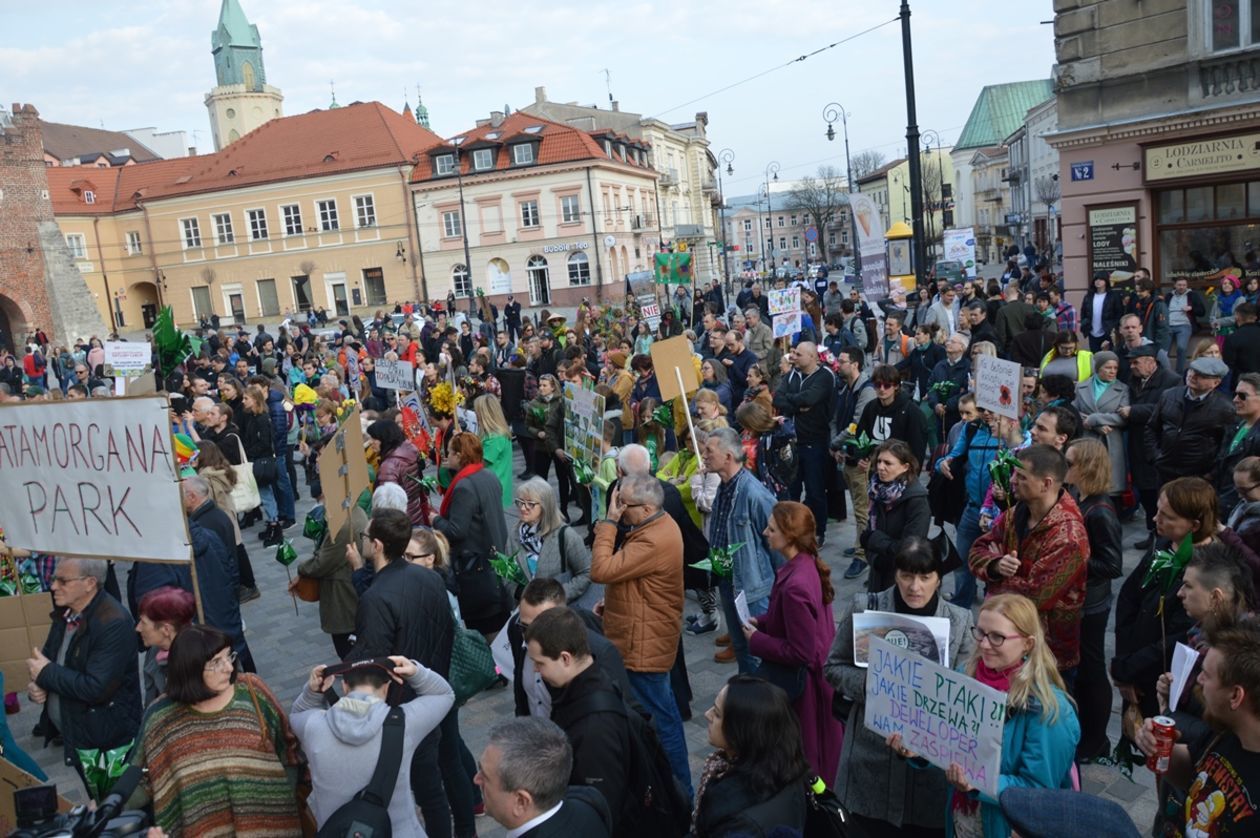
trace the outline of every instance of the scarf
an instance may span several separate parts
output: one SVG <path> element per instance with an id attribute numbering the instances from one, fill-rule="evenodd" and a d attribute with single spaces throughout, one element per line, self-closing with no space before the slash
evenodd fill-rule
<path id="1" fill-rule="evenodd" d="M 894 605 L 894 613 L 926 617 L 935 616 L 939 602 L 939 588 L 926 605 L 920 608 L 914 608 L 908 605 L 902 597 L 899 588 L 893 585 Z"/>
<path id="2" fill-rule="evenodd" d="M 1023 665 L 1022 661 L 1004 670 L 992 670 L 984 663 L 983 659 L 978 659 L 976 671 L 973 677 L 981 683 L 1003 692 L 1009 692 L 1011 680 Z M 951 795 L 951 809 L 966 815 L 974 815 L 979 807 L 979 799 L 973 799 L 954 789 Z"/>
<path id="3" fill-rule="evenodd" d="M 440 508 L 439 513 L 443 518 L 447 518 L 450 505 L 453 499 L 454 491 L 457 485 L 465 478 L 483 469 L 484 465 L 481 463 L 474 463 L 463 467 L 454 477 L 444 493 Z"/>
<path id="4" fill-rule="evenodd" d="M 877 475 L 873 473 L 869 483 L 868 493 L 870 500 L 867 531 L 875 531 L 877 527 L 877 517 L 880 512 L 890 509 L 901 497 L 908 484 L 908 479 L 904 477 L 886 483 L 879 480 Z"/>
<path id="5" fill-rule="evenodd" d="M 713 753 L 706 759 L 695 797 L 695 808 L 692 814 L 692 821 L 693 825 L 697 822 L 702 799 L 710 782 L 719 779 L 732 771 L 734 766 L 729 760 L 724 751 L 718 750 Z"/>
<path id="6" fill-rule="evenodd" d="M 536 570 L 538 560 L 542 547 L 542 540 L 537 530 L 537 525 L 521 522 L 518 527 L 518 540 L 526 555 L 527 560 L 530 566 L 530 572 L 531 578 Z"/>

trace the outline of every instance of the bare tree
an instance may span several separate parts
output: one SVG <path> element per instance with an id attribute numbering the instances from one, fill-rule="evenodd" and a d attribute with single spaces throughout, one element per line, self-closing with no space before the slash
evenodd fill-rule
<path id="1" fill-rule="evenodd" d="M 928 157 L 923 160 L 921 168 L 922 193 L 923 197 L 926 245 L 933 253 L 941 253 L 936 244 L 943 239 L 943 230 L 936 229 L 936 212 L 943 208 L 942 199 L 942 170 L 937 160 Z"/>
<path id="2" fill-rule="evenodd" d="M 851 157 L 850 168 L 855 182 L 878 169 L 886 163 L 885 154 L 875 150 L 864 150 Z"/>
<path id="3" fill-rule="evenodd" d="M 1034 188 L 1038 201 L 1049 207 L 1058 201 L 1061 195 L 1061 188 L 1057 177 L 1049 176 L 1038 176 L 1034 182 Z"/>
<path id="4" fill-rule="evenodd" d="M 830 262 L 825 233 L 829 225 L 836 220 L 842 207 L 849 204 L 842 174 L 834 166 L 820 166 L 816 176 L 805 176 L 787 195 L 787 208 L 799 210 L 809 216 L 817 230 L 819 250 L 824 260 Z"/>

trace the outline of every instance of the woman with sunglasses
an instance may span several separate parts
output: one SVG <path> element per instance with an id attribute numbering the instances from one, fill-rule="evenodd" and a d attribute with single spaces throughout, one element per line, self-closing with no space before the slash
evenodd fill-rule
<path id="1" fill-rule="evenodd" d="M 229 637 L 214 628 L 193 624 L 182 629 L 171 642 L 167 668 L 166 695 L 149 708 L 129 763 L 146 768 L 147 774 L 129 803 L 133 808 L 152 802 L 155 824 L 171 835 L 233 835 L 239 838 L 278 838 L 302 835 L 296 789 L 301 752 L 284 711 L 269 688 L 255 675 L 238 672 Z M 212 770 L 210 766 L 230 766 L 230 770 Z"/>
<path id="2" fill-rule="evenodd" d="M 1219 494 L 1219 501 L 1222 519 L 1228 519 L 1235 506 L 1240 502 L 1240 496 L 1236 490 L 1234 477 L 1236 466 L 1246 458 L 1260 455 L 1260 373 L 1249 372 L 1240 375 L 1234 390 L 1233 403 L 1238 421 L 1224 433 L 1218 453 L 1214 484 Z"/>
<path id="3" fill-rule="evenodd" d="M 1077 715 L 1046 640 L 1036 605 L 1029 598 L 1010 593 L 989 597 L 980 608 L 977 624 L 970 631 L 977 644 L 963 671 L 982 683 L 1007 694 L 1007 711 L 1004 724 L 998 789 L 1014 786 L 1070 790 L 1073 786 L 1073 760 L 1079 736 Z M 944 775 L 952 786 L 946 806 L 947 834 L 961 838 L 1008 838 L 1013 832 L 997 801 L 970 785 L 961 766 L 953 763 Z M 918 756 L 905 746 L 900 734 L 894 734 L 886 741 L 895 754 L 916 761 Z"/>
<path id="4" fill-rule="evenodd" d="M 514 504 L 519 517 L 519 525 L 509 531 L 508 555 L 513 555 L 527 581 L 536 578 L 555 578 L 564 585 L 567 605 L 598 601 L 598 595 L 591 599 L 590 552 L 577 528 L 568 526 L 561 516 L 556 490 L 544 479 L 536 476 L 522 483 L 515 491 Z"/>

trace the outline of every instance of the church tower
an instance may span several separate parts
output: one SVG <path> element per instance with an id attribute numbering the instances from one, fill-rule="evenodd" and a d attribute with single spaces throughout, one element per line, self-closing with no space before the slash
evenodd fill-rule
<path id="1" fill-rule="evenodd" d="M 222 0 L 218 25 L 211 35 L 212 53 L 215 63 L 217 85 L 206 97 L 215 149 L 219 150 L 270 120 L 282 116 L 282 95 L 280 90 L 267 84 L 262 55 L 261 39 L 258 28 L 247 20 L 238 0 Z"/>

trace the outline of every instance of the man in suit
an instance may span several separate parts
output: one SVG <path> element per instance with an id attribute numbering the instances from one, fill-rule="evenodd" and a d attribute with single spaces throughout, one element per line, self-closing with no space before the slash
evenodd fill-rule
<path id="1" fill-rule="evenodd" d="M 956 293 L 952 287 L 946 286 L 940 293 L 936 302 L 932 304 L 924 322 L 937 324 L 938 328 L 946 334 L 951 335 L 960 328 L 958 315 L 954 305 L 956 297 Z"/>
<path id="2" fill-rule="evenodd" d="M 573 762 L 572 749 L 564 732 L 554 723 L 544 718 L 524 717 L 501 723 L 491 729 L 488 743 L 481 756 L 475 781 L 481 789 L 487 814 L 518 838 L 571 838 L 577 836 L 600 838 L 610 835 L 612 818 L 602 793 L 588 786 L 567 786 Z"/>

